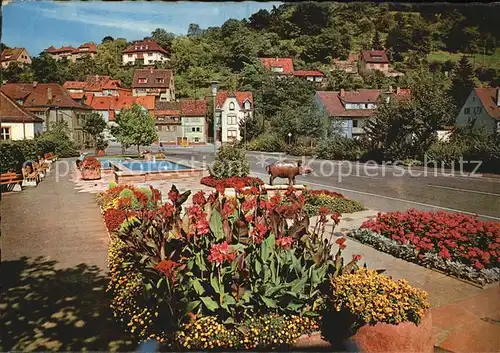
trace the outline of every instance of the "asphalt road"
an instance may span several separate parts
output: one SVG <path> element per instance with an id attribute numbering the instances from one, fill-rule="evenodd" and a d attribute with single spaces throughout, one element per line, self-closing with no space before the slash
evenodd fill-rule
<path id="1" fill-rule="evenodd" d="M 306 184 L 313 188 L 324 188 L 339 192 L 352 199 L 359 200 L 368 208 L 382 211 L 405 210 L 409 208 L 438 211 L 460 212 L 470 214 L 477 214 L 486 220 L 500 221 L 500 177 L 473 176 L 461 175 L 458 171 L 451 177 L 449 171 L 439 169 L 435 170 L 429 168 L 426 172 L 420 168 L 405 169 L 387 166 L 366 165 L 350 162 L 325 161 L 305 159 L 304 163 L 313 169 L 313 173 L 307 176 L 297 176 L 297 183 Z M 210 164 L 214 158 L 213 146 L 188 148 L 167 147 L 167 154 L 173 157 L 180 158 L 187 162 L 204 163 Z M 247 158 L 250 164 L 252 174 L 268 182 L 268 176 L 264 166 L 284 157 L 276 154 L 247 153 Z M 275 183 L 287 183 L 287 179 L 276 179 Z M 295 156 L 287 159 L 300 159 Z"/>

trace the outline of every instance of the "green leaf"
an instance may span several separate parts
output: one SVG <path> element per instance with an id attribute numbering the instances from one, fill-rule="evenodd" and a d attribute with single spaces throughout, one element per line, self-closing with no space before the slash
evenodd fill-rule
<path id="1" fill-rule="evenodd" d="M 266 238 L 262 243 L 261 245 L 260 254 L 261 258 L 264 263 L 267 262 L 275 248 L 275 238 L 274 234 L 272 234 Z"/>
<path id="2" fill-rule="evenodd" d="M 275 300 L 273 299 L 268 298 L 262 295 L 260 295 L 260 296 L 262 300 L 266 305 L 269 308 L 277 308 L 277 304 Z"/>
<path id="3" fill-rule="evenodd" d="M 304 304 L 291 302 L 287 305 L 286 309 L 292 311 L 297 312 L 301 312 Z"/>
<path id="4" fill-rule="evenodd" d="M 202 295 L 205 291 L 205 290 L 201 284 L 200 283 L 198 279 L 195 279 L 191 281 L 191 283 L 194 289 L 198 295 Z"/>
<path id="5" fill-rule="evenodd" d="M 216 240 L 220 240 L 224 238 L 225 236 L 224 230 L 223 227 L 223 222 L 222 218 L 220 214 L 217 210 L 214 209 L 210 218 L 210 228 L 216 239 Z"/>
<path id="6" fill-rule="evenodd" d="M 210 282 L 212 287 L 217 294 L 220 294 L 220 287 L 219 285 L 218 278 L 215 277 L 213 273 L 210 276 Z"/>
<path id="7" fill-rule="evenodd" d="M 235 323 L 234 318 L 230 317 L 229 317 L 222 323 L 227 324 L 233 324 Z"/>
<path id="8" fill-rule="evenodd" d="M 295 280 L 291 283 L 291 291 L 298 294 L 302 293 L 307 282 L 307 277 L 303 277 Z"/>
<path id="9" fill-rule="evenodd" d="M 254 264 L 255 270 L 258 275 L 260 275 L 262 271 L 262 263 L 261 265 L 260 261 L 256 260 Z"/>
<path id="10" fill-rule="evenodd" d="M 200 253 L 197 253 L 195 256 L 195 263 L 201 271 L 206 271 L 207 269 L 205 262 Z"/>
<path id="11" fill-rule="evenodd" d="M 158 288 L 156 289 L 160 289 L 160 287 L 163 281 L 164 283 L 165 279 L 164 277 L 161 277 L 157 283 L 156 287 Z"/>
<path id="12" fill-rule="evenodd" d="M 185 309 L 186 314 L 194 311 L 201 303 L 200 299 L 195 301 L 189 302 L 186 306 L 186 311 Z"/>
<path id="13" fill-rule="evenodd" d="M 229 294 L 225 294 L 223 299 L 224 303 L 228 305 L 232 305 L 236 304 L 236 302 L 233 296 Z"/>
<path id="14" fill-rule="evenodd" d="M 217 308 L 218 310 L 219 306 L 212 298 L 208 297 L 200 297 L 200 299 L 206 307 L 208 310 L 214 312 Z"/>

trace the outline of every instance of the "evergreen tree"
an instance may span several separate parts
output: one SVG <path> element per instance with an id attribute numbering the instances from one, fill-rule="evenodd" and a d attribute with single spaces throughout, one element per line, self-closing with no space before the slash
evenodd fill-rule
<path id="1" fill-rule="evenodd" d="M 382 40 L 381 40 L 379 31 L 375 31 L 375 34 L 372 41 L 372 49 L 375 50 L 381 50 L 385 49 L 383 47 Z"/>
<path id="2" fill-rule="evenodd" d="M 475 87 L 474 80 L 474 71 L 470 63 L 465 55 L 457 62 L 453 71 L 452 81 L 450 89 L 450 94 L 454 102 L 457 109 L 461 108 L 474 87 Z"/>

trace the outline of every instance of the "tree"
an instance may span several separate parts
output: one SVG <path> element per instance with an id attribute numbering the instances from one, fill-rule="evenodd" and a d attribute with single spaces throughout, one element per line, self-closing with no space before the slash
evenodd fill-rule
<path id="1" fill-rule="evenodd" d="M 195 37 L 200 36 L 203 32 L 203 31 L 198 24 L 190 23 L 192 24 L 189 24 L 187 35 L 189 37 Z"/>
<path id="2" fill-rule="evenodd" d="M 249 17 L 249 26 L 254 29 L 256 30 L 260 30 L 267 29 L 269 26 L 271 22 L 271 14 L 266 9 L 262 9 L 260 10 Z"/>
<path id="3" fill-rule="evenodd" d="M 303 3 L 299 3 L 295 8 L 290 18 L 290 22 L 297 27 L 302 35 L 314 36 L 319 34 L 324 28 L 328 28 L 330 25 L 330 16 L 328 4 L 325 4 L 313 2 L 307 2 Z"/>
<path id="4" fill-rule="evenodd" d="M 84 122 L 82 128 L 84 132 L 92 136 L 94 142 L 97 142 L 104 130 L 106 129 L 107 125 L 102 116 L 98 113 L 94 112 L 87 117 Z"/>
<path id="5" fill-rule="evenodd" d="M 452 77 L 452 81 L 450 89 L 450 94 L 457 108 L 460 109 L 475 86 L 474 81 L 475 74 L 473 69 L 469 61 L 465 55 L 463 55 L 456 65 L 453 71 Z"/>
<path id="6" fill-rule="evenodd" d="M 101 43 L 103 44 L 108 41 L 114 41 L 114 38 L 110 36 L 107 36 L 103 38 Z"/>
<path id="7" fill-rule="evenodd" d="M 170 48 L 172 44 L 173 39 L 175 38 L 175 34 L 172 33 L 160 28 L 156 28 L 151 34 L 151 39 L 152 39 L 158 43 L 161 47 L 166 48 Z"/>
<path id="8" fill-rule="evenodd" d="M 116 117 L 116 125 L 112 127 L 111 132 L 114 137 L 122 144 L 122 148 L 127 148 L 133 145 L 136 145 L 138 154 L 140 153 L 140 146 L 150 146 L 158 137 L 158 133 L 156 127 L 154 118 L 149 113 L 146 109 L 136 104 L 135 104 L 130 108 L 121 110 L 119 114 Z"/>
<path id="9" fill-rule="evenodd" d="M 262 133 L 262 127 L 261 120 L 257 118 L 254 114 L 250 115 L 250 114 L 239 122 L 239 126 L 240 136 L 244 142 L 250 141 L 251 140 Z"/>
<path id="10" fill-rule="evenodd" d="M 380 37 L 380 32 L 377 30 L 376 29 L 372 42 L 372 49 L 375 50 L 381 50 L 385 49 L 383 47 L 382 41 Z"/>
<path id="11" fill-rule="evenodd" d="M 58 62 L 43 51 L 38 57 L 33 57 L 31 67 L 34 74 L 34 78 L 37 82 L 46 83 L 56 83 L 63 84 L 66 80 L 66 69 L 67 63 L 62 61 Z"/>

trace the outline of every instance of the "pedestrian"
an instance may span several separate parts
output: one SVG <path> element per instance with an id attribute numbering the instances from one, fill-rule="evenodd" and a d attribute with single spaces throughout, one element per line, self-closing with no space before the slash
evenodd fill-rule
<path id="1" fill-rule="evenodd" d="M 160 152 L 164 152 L 164 147 L 162 142 L 161 141 L 159 145 L 160 149 L 159 148 Z"/>

